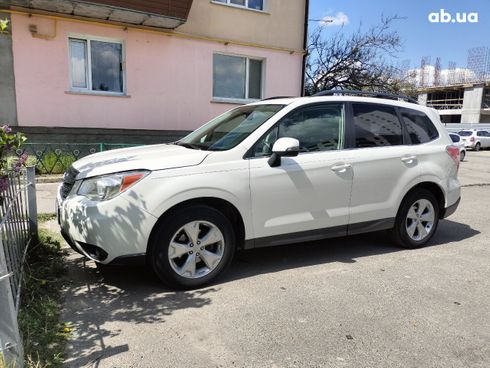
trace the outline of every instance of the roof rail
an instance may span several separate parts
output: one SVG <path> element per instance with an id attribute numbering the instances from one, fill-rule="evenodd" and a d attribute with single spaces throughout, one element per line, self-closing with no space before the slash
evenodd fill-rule
<path id="1" fill-rule="evenodd" d="M 270 97 L 262 99 L 259 101 L 264 101 L 277 99 L 290 98 L 296 98 L 293 96 L 272 96 L 274 97 Z"/>
<path id="2" fill-rule="evenodd" d="M 358 95 L 377 98 L 381 98 L 397 100 L 403 100 L 407 102 L 418 104 L 418 101 L 408 96 L 404 95 L 400 95 L 392 94 L 381 92 L 376 92 L 356 90 L 327 90 L 325 91 L 321 91 L 311 96 L 314 97 L 324 96 L 343 95 Z"/>

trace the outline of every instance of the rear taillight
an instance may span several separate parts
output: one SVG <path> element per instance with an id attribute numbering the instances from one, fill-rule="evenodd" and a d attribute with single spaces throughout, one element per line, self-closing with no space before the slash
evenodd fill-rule
<path id="1" fill-rule="evenodd" d="M 459 169 L 460 159 L 460 157 L 459 148 L 453 145 L 448 145 L 446 148 L 447 153 L 448 153 L 455 162 L 458 169 Z"/>
<path id="2" fill-rule="evenodd" d="M 471 137 L 470 140 L 472 142 L 476 141 L 475 140 L 475 137 Z"/>

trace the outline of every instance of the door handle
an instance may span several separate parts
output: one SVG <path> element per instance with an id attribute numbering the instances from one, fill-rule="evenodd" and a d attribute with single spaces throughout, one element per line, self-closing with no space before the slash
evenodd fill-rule
<path id="1" fill-rule="evenodd" d="M 351 166 L 350 164 L 340 163 L 342 164 L 337 164 L 332 166 L 331 169 L 332 171 L 341 173 L 347 171 Z"/>
<path id="2" fill-rule="evenodd" d="M 409 156 L 405 156 L 401 158 L 401 161 L 407 164 L 411 164 L 415 162 L 417 158 L 415 155 L 411 155 Z"/>

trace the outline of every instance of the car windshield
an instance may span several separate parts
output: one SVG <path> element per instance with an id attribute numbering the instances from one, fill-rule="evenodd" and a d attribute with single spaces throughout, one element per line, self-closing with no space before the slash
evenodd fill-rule
<path id="1" fill-rule="evenodd" d="M 229 150 L 237 145 L 250 135 L 254 131 L 284 107 L 284 105 L 274 104 L 266 105 L 247 105 L 229 111 L 216 118 L 177 142 L 175 144 L 194 149 L 217 151 Z"/>
<path id="2" fill-rule="evenodd" d="M 453 142 L 459 142 L 460 140 L 460 139 L 459 135 L 454 134 L 450 134 L 450 136 Z"/>
<path id="3" fill-rule="evenodd" d="M 461 131 L 457 133 L 459 134 L 457 135 L 464 136 L 470 136 L 474 133 L 471 131 Z"/>

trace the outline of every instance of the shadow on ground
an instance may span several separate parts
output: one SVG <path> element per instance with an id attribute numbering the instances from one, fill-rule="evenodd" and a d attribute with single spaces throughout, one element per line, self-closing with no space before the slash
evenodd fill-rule
<path id="1" fill-rule="evenodd" d="M 211 303 L 213 293 L 220 291 L 220 284 L 261 274 L 279 272 L 284 270 L 334 262 L 355 263 L 358 258 L 402 251 L 389 240 L 386 231 L 363 235 L 246 251 L 239 252 L 227 274 L 211 287 L 194 291 L 176 292 L 166 289 L 145 267 L 95 267 L 92 262 L 86 262 L 81 256 L 73 254 L 69 260 L 70 277 L 72 281 L 66 295 L 65 321 L 71 322 L 74 327 L 74 336 L 68 348 L 68 366 L 77 367 L 88 365 L 95 366 L 103 359 L 130 350 L 129 345 L 105 346 L 104 338 L 118 335 L 121 331 L 107 328 L 104 324 L 112 322 L 124 322 L 137 324 L 150 323 L 164 323 L 166 318 L 178 310 L 192 308 L 201 308 Z M 436 235 L 429 246 L 434 247 L 471 238 L 480 232 L 467 225 L 443 219 Z"/>

